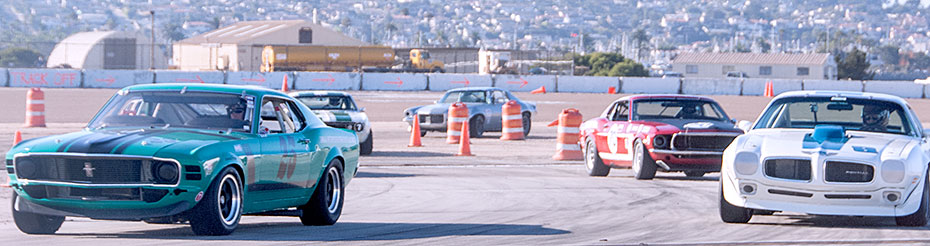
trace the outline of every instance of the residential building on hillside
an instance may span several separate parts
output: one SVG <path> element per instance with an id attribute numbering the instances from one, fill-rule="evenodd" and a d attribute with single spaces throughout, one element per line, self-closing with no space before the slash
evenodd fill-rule
<path id="1" fill-rule="evenodd" d="M 275 21 L 250 21 L 240 22 L 173 43 L 173 64 L 180 70 L 218 70 L 241 71 L 259 71 L 261 60 L 262 51 L 265 45 L 313 45 L 336 46 L 368 46 L 369 44 L 308 21 L 300 20 L 287 20 Z"/>
<path id="2" fill-rule="evenodd" d="M 678 54 L 670 63 L 672 71 L 681 73 L 685 77 L 701 77 L 714 78 L 737 77 L 793 79 L 820 79 L 835 80 L 837 76 L 837 65 L 832 55 L 824 53 L 794 54 L 774 53 L 686 53 Z"/>

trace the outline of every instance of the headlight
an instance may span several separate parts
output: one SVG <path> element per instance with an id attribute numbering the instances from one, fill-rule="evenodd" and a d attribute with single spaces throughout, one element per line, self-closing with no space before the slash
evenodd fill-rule
<path id="1" fill-rule="evenodd" d="M 888 183 L 899 183 L 904 180 L 905 174 L 905 166 L 903 162 L 898 160 L 889 160 L 882 163 L 881 171 L 882 173 L 881 175 L 883 180 Z"/>
<path id="2" fill-rule="evenodd" d="M 736 155 L 734 162 L 734 166 L 737 173 L 744 175 L 752 175 L 756 173 L 759 167 L 759 160 L 758 156 L 754 153 L 748 152 L 741 152 Z"/>
<path id="3" fill-rule="evenodd" d="M 668 137 L 664 135 L 656 135 L 653 139 L 652 144 L 654 148 L 661 149 L 665 149 L 668 145 Z"/>
<path id="4" fill-rule="evenodd" d="M 37 169 L 38 169 L 34 162 L 30 161 L 25 158 L 21 158 L 15 162 L 15 172 L 18 178 L 30 179 L 36 177 Z"/>
<path id="5" fill-rule="evenodd" d="M 355 123 L 354 126 L 354 130 L 357 132 L 361 132 L 363 129 L 364 125 L 361 123 Z"/>
<path id="6" fill-rule="evenodd" d="M 153 163 L 153 172 L 156 182 L 160 184 L 172 184 L 176 182 L 180 173 L 176 164 L 169 162 L 161 161 L 157 161 Z"/>

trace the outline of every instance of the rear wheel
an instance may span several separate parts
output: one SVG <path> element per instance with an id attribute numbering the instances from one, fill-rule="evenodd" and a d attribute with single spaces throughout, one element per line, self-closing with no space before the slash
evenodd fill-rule
<path id="1" fill-rule="evenodd" d="M 420 133 L 420 137 L 425 137 L 427 135 L 427 131 L 421 130 Z"/>
<path id="2" fill-rule="evenodd" d="M 471 138 L 480 138 L 483 134 L 485 130 L 485 119 L 483 116 L 479 115 L 473 118 L 469 123 L 469 133 Z"/>
<path id="3" fill-rule="evenodd" d="M 632 162 L 632 168 L 634 172 L 634 177 L 637 179 L 646 180 L 653 179 L 655 175 L 657 168 L 655 162 L 648 153 L 641 141 L 642 140 L 636 139 L 634 145 L 634 154 Z"/>
<path id="4" fill-rule="evenodd" d="M 705 174 L 705 172 L 701 171 L 684 171 L 685 175 L 688 177 L 703 177 Z"/>
<path id="5" fill-rule="evenodd" d="M 928 209 L 928 205 L 930 205 L 930 198 L 927 197 L 930 196 L 930 189 L 928 181 L 930 178 L 930 176 L 924 178 L 925 180 L 920 205 L 917 211 L 909 215 L 897 217 L 895 218 L 897 226 L 922 226 L 926 225 L 930 216 L 930 209 Z"/>
<path id="6" fill-rule="evenodd" d="M 309 202 L 299 208 L 301 212 L 300 219 L 303 225 L 332 225 L 339 219 L 343 207 L 344 197 L 343 169 L 342 162 L 337 159 L 333 159 L 328 165 L 315 190 Z"/>
<path id="7" fill-rule="evenodd" d="M 522 124 L 524 136 L 525 137 L 529 135 L 531 128 L 531 117 L 530 113 L 523 113 L 522 116 Z"/>
<path id="8" fill-rule="evenodd" d="M 360 143 L 360 154 L 363 155 L 369 155 L 372 153 L 373 147 L 373 132 L 369 131 L 368 137 L 365 141 Z"/>
<path id="9" fill-rule="evenodd" d="M 203 198 L 192 210 L 190 221 L 191 227 L 195 234 L 202 235 L 227 235 L 233 232 L 237 227 L 241 217 L 243 202 L 243 196 L 241 179 L 237 171 L 232 167 L 225 167 L 219 174 L 204 194 Z"/>
<path id="10" fill-rule="evenodd" d="M 65 218 L 64 216 L 53 216 L 31 213 L 17 210 L 18 195 L 14 190 L 12 193 L 11 204 L 13 220 L 20 231 L 27 234 L 53 234 L 60 228 Z"/>
<path id="11" fill-rule="evenodd" d="M 722 184 L 721 182 L 719 193 L 719 213 L 722 220 L 727 223 L 747 223 L 751 218 L 753 214 L 752 209 L 745 208 L 733 205 L 724 199 Z"/>
<path id="12" fill-rule="evenodd" d="M 585 153 L 585 164 L 586 170 L 589 176 L 607 176 L 610 171 L 610 167 L 606 166 L 603 162 L 603 160 L 599 157 L 596 145 L 594 140 L 589 139 L 586 144 Z"/>

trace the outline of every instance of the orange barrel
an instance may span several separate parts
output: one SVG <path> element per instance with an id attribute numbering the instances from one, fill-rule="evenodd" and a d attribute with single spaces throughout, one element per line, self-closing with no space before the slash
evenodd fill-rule
<path id="1" fill-rule="evenodd" d="M 26 109 L 25 127 L 46 127 L 45 119 L 44 92 L 39 88 L 32 88 L 27 92 Z"/>
<path id="2" fill-rule="evenodd" d="M 468 120 L 469 113 L 467 106 L 461 102 L 457 102 L 450 105 L 448 112 L 446 134 L 447 132 L 447 144 L 458 144 L 462 133 L 461 131 L 464 122 Z"/>
<path id="3" fill-rule="evenodd" d="M 582 122 L 582 116 L 578 110 L 573 108 L 565 109 L 560 113 L 558 121 L 557 150 L 556 154 L 552 158 L 555 160 L 583 160 L 583 155 L 579 143 L 579 127 Z"/>
<path id="4" fill-rule="evenodd" d="M 515 101 L 513 99 L 502 105 L 502 134 L 500 138 L 502 140 L 524 140 L 524 135 L 522 123 L 521 105 Z"/>

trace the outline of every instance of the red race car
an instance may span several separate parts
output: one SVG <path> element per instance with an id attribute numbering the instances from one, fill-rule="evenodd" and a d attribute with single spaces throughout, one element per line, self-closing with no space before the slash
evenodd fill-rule
<path id="1" fill-rule="evenodd" d="M 636 179 L 652 179 L 659 168 L 664 171 L 671 172 L 683 171 L 688 177 L 702 177 L 706 172 L 720 172 L 722 152 L 734 138 L 744 133 L 741 129 L 736 127 L 736 121 L 730 118 L 714 100 L 706 97 L 678 95 L 636 95 L 624 97 L 615 101 L 598 117 L 585 121 L 580 127 L 580 142 L 585 155 L 585 165 L 589 176 L 607 176 L 612 167 L 632 167 Z M 747 120 L 739 124 L 750 124 Z"/>

